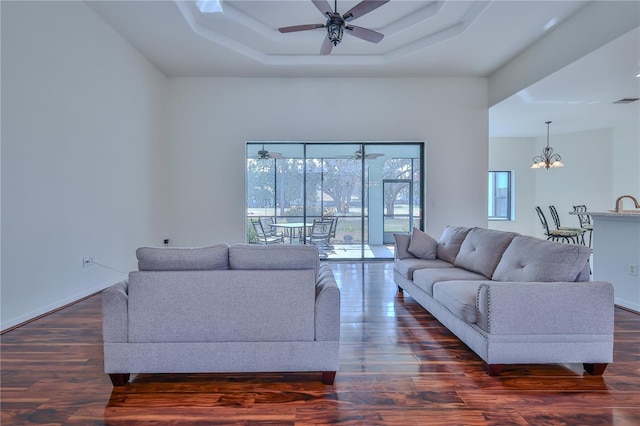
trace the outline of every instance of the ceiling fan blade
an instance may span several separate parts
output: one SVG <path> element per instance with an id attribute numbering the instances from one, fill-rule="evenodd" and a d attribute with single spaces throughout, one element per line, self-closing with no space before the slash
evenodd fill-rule
<path id="1" fill-rule="evenodd" d="M 347 22 L 351 21 L 364 15 L 378 8 L 388 2 L 390 0 L 363 0 L 343 15 L 343 19 Z"/>
<path id="2" fill-rule="evenodd" d="M 327 0 L 311 0 L 314 4 L 322 14 L 326 16 L 327 14 L 331 15 L 333 11 L 332 10 L 330 5 Z"/>
<path id="3" fill-rule="evenodd" d="M 323 24 L 306 24 L 304 25 L 299 25 L 279 28 L 279 32 L 284 33 L 303 31 L 316 29 L 321 28 L 325 27 L 324 26 Z"/>
<path id="4" fill-rule="evenodd" d="M 327 55 L 331 53 L 333 46 L 332 42 L 330 41 L 328 37 L 325 37 L 322 45 L 320 50 L 320 54 L 323 55 Z"/>
<path id="5" fill-rule="evenodd" d="M 273 152 L 265 152 L 267 153 L 258 154 L 258 155 L 253 158 L 255 158 L 259 160 L 282 159 L 284 159 L 284 157 L 281 153 Z"/>
<path id="6" fill-rule="evenodd" d="M 366 154 L 365 157 L 367 159 L 375 159 L 384 156 L 384 154 L 378 153 L 373 153 L 369 154 Z"/>
<path id="7" fill-rule="evenodd" d="M 345 29 L 350 34 L 356 37 L 370 42 L 377 43 L 381 41 L 384 37 L 384 35 L 378 32 L 368 29 L 362 27 L 354 26 L 346 26 Z"/>

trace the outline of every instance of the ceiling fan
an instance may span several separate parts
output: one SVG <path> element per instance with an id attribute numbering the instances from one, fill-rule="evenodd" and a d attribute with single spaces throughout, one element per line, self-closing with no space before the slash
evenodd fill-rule
<path id="1" fill-rule="evenodd" d="M 347 156 L 340 156 L 336 158 L 341 158 L 358 160 L 362 160 L 363 156 L 362 148 L 359 148 L 358 150 L 353 153 L 353 155 Z M 366 159 L 375 159 L 384 156 L 384 154 L 380 153 L 368 153 L 364 155 L 365 160 Z"/>
<path id="2" fill-rule="evenodd" d="M 261 149 L 257 152 L 257 154 L 256 158 L 260 160 L 269 159 L 280 159 L 284 158 L 282 154 L 278 152 L 270 152 L 266 150 L 265 149 L 264 144 L 263 144 Z"/>
<path id="3" fill-rule="evenodd" d="M 341 16 L 337 10 L 337 0 L 335 0 L 335 5 L 333 11 L 327 0 L 311 0 L 321 13 L 327 17 L 326 24 L 306 24 L 279 28 L 280 33 L 285 33 L 312 30 L 320 28 L 327 28 L 327 35 L 321 47 L 320 54 L 325 55 L 329 54 L 334 46 L 341 42 L 344 30 L 345 32 L 366 41 L 377 43 L 383 39 L 384 35 L 378 32 L 362 27 L 345 24 L 378 8 L 390 0 L 363 0 Z"/>

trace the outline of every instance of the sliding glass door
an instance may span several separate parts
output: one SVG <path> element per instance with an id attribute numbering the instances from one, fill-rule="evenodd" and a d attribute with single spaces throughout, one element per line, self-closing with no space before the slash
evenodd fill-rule
<path id="1" fill-rule="evenodd" d="M 305 243 L 314 220 L 331 219 L 334 225 L 327 249 L 328 259 L 389 259 L 393 257 L 393 232 L 409 232 L 412 226 L 421 227 L 423 218 L 420 204 L 423 197 L 422 177 L 423 147 L 422 143 L 390 143 L 248 142 L 246 151 L 247 213 L 247 242 L 258 242 L 251 221 L 269 217 L 271 230 L 284 233 L 285 244 Z M 402 181 L 402 190 L 388 185 L 392 182 Z"/>

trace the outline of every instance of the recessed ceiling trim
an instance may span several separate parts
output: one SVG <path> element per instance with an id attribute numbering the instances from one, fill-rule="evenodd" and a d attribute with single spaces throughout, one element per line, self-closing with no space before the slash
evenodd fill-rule
<path id="1" fill-rule="evenodd" d="M 414 26 L 419 24 L 437 15 L 441 10 L 445 3 L 444 1 L 435 1 L 430 3 L 410 14 L 387 25 L 384 28 L 376 30 L 385 34 L 385 37 L 389 37 L 395 34 L 409 29 Z"/>
<path id="2" fill-rule="evenodd" d="M 183 2 L 177 1 L 177 5 L 193 32 L 198 35 L 234 51 L 264 64 L 275 65 L 378 65 L 386 62 L 380 55 L 334 55 L 329 57 L 318 55 L 278 55 L 266 54 L 208 28 L 204 28 L 196 22 L 194 16 L 189 9 Z"/>
<path id="3" fill-rule="evenodd" d="M 465 29 L 464 23 L 459 22 L 439 31 L 428 35 L 425 37 L 418 39 L 387 54 L 392 61 L 412 54 L 427 47 L 451 38 L 463 33 Z"/>
<path id="4" fill-rule="evenodd" d="M 375 28 L 376 31 L 384 33 L 386 38 L 408 29 L 425 21 L 438 14 L 445 3 L 444 1 L 431 1 L 419 9 L 381 28 Z M 289 35 L 281 33 L 275 29 L 270 27 L 233 7 L 228 1 L 224 5 L 225 17 L 236 22 L 251 31 L 253 31 L 274 42 L 291 42 L 296 40 Z M 198 20 L 198 13 L 192 10 L 195 21 L 201 25 L 206 26 L 206 24 Z M 177 3 L 184 4 L 185 1 L 175 0 Z M 318 17 L 319 24 L 322 18 Z M 303 35 L 314 34 L 312 33 L 307 33 Z M 487 4 L 487 2 L 477 2 Z"/>
<path id="5" fill-rule="evenodd" d="M 194 33 L 213 42 L 264 64 L 273 65 L 374 65 L 386 64 L 416 52 L 434 44 L 463 33 L 481 14 L 492 1 L 475 1 L 456 22 L 444 29 L 435 30 L 425 36 L 379 54 L 341 54 L 337 52 L 329 56 L 322 55 L 294 54 L 274 54 L 266 53 L 212 29 L 197 19 L 202 15 L 193 2 L 187 2 L 175 0 L 177 7 Z M 280 43 L 284 42 L 291 43 L 299 41 L 287 34 L 282 34 L 225 3 L 224 8 L 224 17 L 230 19 L 248 29 L 272 41 Z M 435 1 L 429 3 L 417 11 L 391 23 L 380 30 L 387 37 L 391 37 L 438 14 L 444 5 L 445 1 Z"/>

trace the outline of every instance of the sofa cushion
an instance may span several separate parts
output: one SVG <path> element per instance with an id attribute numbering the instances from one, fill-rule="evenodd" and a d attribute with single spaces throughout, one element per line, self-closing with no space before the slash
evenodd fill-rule
<path id="1" fill-rule="evenodd" d="M 396 259 L 394 263 L 394 269 L 403 276 L 409 280 L 413 280 L 413 275 L 416 270 L 427 268 L 453 268 L 454 265 L 439 259 L 429 260 L 412 257 L 405 259 Z"/>
<path id="2" fill-rule="evenodd" d="M 258 271 L 254 270 L 133 272 L 129 274 L 128 330 L 129 342 L 247 342 L 269 341 L 273 342 L 314 341 L 314 317 L 316 284 L 312 270 L 298 270 Z"/>
<path id="3" fill-rule="evenodd" d="M 423 259 L 431 260 L 436 259 L 438 243 L 435 239 L 426 233 L 419 229 L 414 227 L 411 236 L 408 251 L 416 257 Z"/>
<path id="4" fill-rule="evenodd" d="M 478 289 L 482 283 L 487 281 L 446 281 L 435 283 L 433 287 L 433 297 L 456 316 L 466 322 L 473 324 L 477 322 L 477 315 L 476 302 Z"/>
<path id="5" fill-rule="evenodd" d="M 455 268 L 433 268 L 416 270 L 413 275 L 413 283 L 421 289 L 431 296 L 433 296 L 433 286 L 436 282 L 449 281 L 471 281 L 488 280 L 485 276 L 465 269 L 453 267 Z"/>
<path id="6" fill-rule="evenodd" d="M 578 280 L 588 261 L 591 251 L 588 247 L 578 244 L 568 244 L 543 240 L 538 238 L 527 236 L 516 236 L 506 250 L 493 275 L 493 279 L 497 281 L 558 282 L 572 282 Z"/>
<path id="7" fill-rule="evenodd" d="M 454 226 L 447 226 L 438 241 L 437 254 L 437 258 L 444 260 L 451 263 L 454 263 L 464 239 L 471 228 Z"/>
<path id="8" fill-rule="evenodd" d="M 187 248 L 145 247 L 141 247 L 136 250 L 136 256 L 138 260 L 138 267 L 139 271 L 176 271 L 199 270 L 225 270 L 229 269 L 229 244 L 225 243 L 220 243 L 209 247 Z"/>
<path id="9" fill-rule="evenodd" d="M 240 243 L 232 245 L 229 249 L 229 261 L 230 269 L 235 270 L 280 270 L 287 269 L 291 270 L 308 269 L 313 269 L 317 277 L 320 264 L 319 259 L 319 253 L 317 247 L 310 245 L 276 245 L 264 246 Z"/>
<path id="10" fill-rule="evenodd" d="M 455 265 L 484 275 L 491 278 L 503 254 L 513 239 L 518 234 L 511 232 L 507 232 L 482 228 L 473 228 L 467 235 L 462 244 L 455 260 Z"/>
<path id="11" fill-rule="evenodd" d="M 397 259 L 401 259 L 414 258 L 415 256 L 409 252 L 409 246 L 411 238 L 411 235 L 407 234 L 394 234 L 395 243 L 395 247 L 394 256 Z"/>

